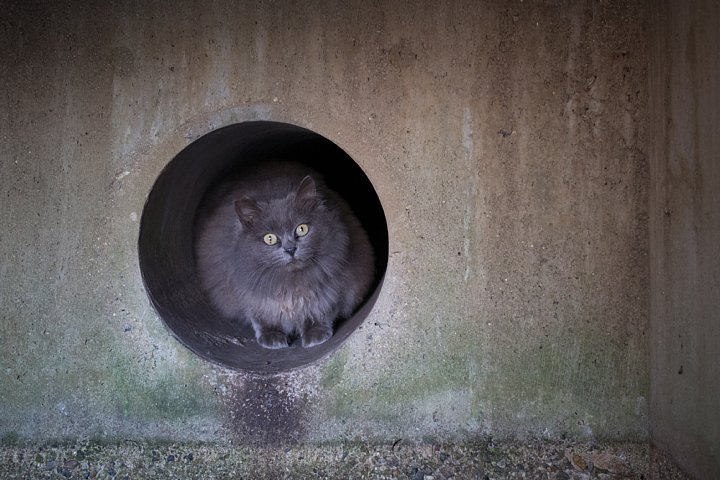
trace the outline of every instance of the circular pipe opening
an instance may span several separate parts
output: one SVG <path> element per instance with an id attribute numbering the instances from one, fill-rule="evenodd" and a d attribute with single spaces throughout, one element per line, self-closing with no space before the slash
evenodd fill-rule
<path id="1" fill-rule="evenodd" d="M 307 129 L 286 123 L 259 121 L 235 124 L 211 132 L 193 142 L 172 159 L 160 174 L 150 192 L 142 215 L 138 245 L 141 274 L 149 297 L 160 318 L 179 341 L 199 356 L 214 363 L 244 371 L 270 374 L 310 364 L 326 356 L 340 345 L 366 318 L 375 302 L 381 288 L 388 261 L 388 236 L 386 219 L 379 199 L 369 179 L 349 155 L 328 139 Z M 195 269 L 193 250 L 193 226 L 196 212 L 204 195 L 220 182 L 244 167 L 273 158 L 287 158 L 307 165 L 324 176 L 325 183 L 348 203 L 368 234 L 375 253 L 375 278 L 369 294 L 353 316 L 336 323 L 334 335 L 324 343 L 308 348 L 297 346 L 273 350 L 258 345 L 250 328 L 242 329 L 236 323 L 217 314 L 202 293 Z"/>

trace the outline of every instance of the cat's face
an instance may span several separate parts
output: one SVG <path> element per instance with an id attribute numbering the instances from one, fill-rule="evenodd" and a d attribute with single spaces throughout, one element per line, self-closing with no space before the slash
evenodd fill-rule
<path id="1" fill-rule="evenodd" d="M 318 255 L 332 239 L 332 229 L 327 225 L 326 212 L 317 194 L 314 181 L 308 175 L 301 183 L 296 190 L 281 198 L 265 202 L 258 202 L 247 198 L 235 200 L 235 209 L 242 226 L 242 233 L 247 255 L 264 268 L 276 268 L 292 270 L 298 270 L 317 261 Z"/>
<path id="2" fill-rule="evenodd" d="M 261 206 L 261 217 L 255 226 L 246 231 L 246 242 L 252 245 L 251 249 L 255 252 L 256 256 L 265 266 L 284 267 L 291 269 L 299 269 L 312 259 L 315 253 L 313 246 L 316 242 L 316 223 L 308 212 L 299 212 L 286 202 L 279 201 Z"/>

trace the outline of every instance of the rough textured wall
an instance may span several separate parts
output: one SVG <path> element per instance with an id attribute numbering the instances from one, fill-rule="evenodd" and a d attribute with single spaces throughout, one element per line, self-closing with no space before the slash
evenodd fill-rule
<path id="1" fill-rule="evenodd" d="M 652 384 L 651 399 L 652 440 L 671 453 L 682 466 L 699 478 L 720 478 L 720 363 L 717 356 L 720 343 L 720 188 L 720 140 L 717 133 L 720 120 L 720 6 L 714 1 L 661 2 L 655 9 L 651 84 L 654 133 L 651 169 L 651 251 Z"/>
<path id="2" fill-rule="evenodd" d="M 7 436 L 273 440 L 384 439 L 492 435 L 645 439 L 649 385 L 647 328 L 646 88 L 644 12 L 639 1 L 577 2 L 503 1 L 435 3 L 238 2 L 126 2 L 110 7 L 58 2 L 43 8 L 24 2 L 3 2 L 0 33 L 2 55 L 0 215 L 1 313 L 0 427 Z M 145 197 L 163 166 L 191 140 L 224 124 L 257 119 L 286 121 L 310 128 L 338 143 L 364 168 L 383 202 L 390 229 L 390 257 L 384 289 L 373 313 L 342 349 L 320 365 L 268 379 L 251 378 L 203 363 L 170 337 L 146 300 L 137 265 L 136 238 Z"/>

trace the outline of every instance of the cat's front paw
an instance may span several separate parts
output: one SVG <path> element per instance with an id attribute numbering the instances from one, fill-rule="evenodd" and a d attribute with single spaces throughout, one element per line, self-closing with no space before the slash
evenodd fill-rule
<path id="1" fill-rule="evenodd" d="M 272 349 L 278 349 L 288 347 L 289 343 L 288 341 L 288 337 L 285 333 L 278 331 L 267 331 L 257 336 L 257 340 L 260 345 L 265 348 Z"/>
<path id="2" fill-rule="evenodd" d="M 333 334 L 332 328 L 321 326 L 313 326 L 305 329 L 302 335 L 302 346 L 306 348 L 321 344 L 328 340 Z"/>

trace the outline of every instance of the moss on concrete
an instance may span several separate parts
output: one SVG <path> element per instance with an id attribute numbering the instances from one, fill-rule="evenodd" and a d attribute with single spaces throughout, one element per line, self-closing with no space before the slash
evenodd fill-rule
<path id="1" fill-rule="evenodd" d="M 120 415 L 135 417 L 139 420 L 149 421 L 160 420 L 177 422 L 192 417 L 212 415 L 217 407 L 213 403 L 197 372 L 182 370 L 166 372 L 156 372 L 151 379 L 141 375 L 135 366 L 126 359 L 117 361 L 111 368 L 110 384 L 115 394 L 109 401 Z"/>
<path id="2" fill-rule="evenodd" d="M 588 329 L 580 334 L 562 333 L 556 337 L 510 346 L 496 346 L 483 353 L 478 347 L 482 339 L 470 332 L 462 338 L 438 339 L 436 348 L 407 346 L 380 372 L 370 373 L 369 386 L 359 383 L 350 375 L 341 375 L 346 368 L 352 368 L 346 352 L 333 358 L 323 369 L 323 383 L 328 389 L 327 415 L 354 428 L 368 416 L 412 437 L 411 425 L 446 435 L 462 432 L 478 434 L 489 430 L 501 435 L 519 431 L 534 436 L 558 436 L 639 439 L 646 439 L 648 380 L 641 347 L 635 346 L 620 349 L 610 343 L 620 340 L 601 332 Z M 445 350 L 440 345 L 452 345 Z"/>

